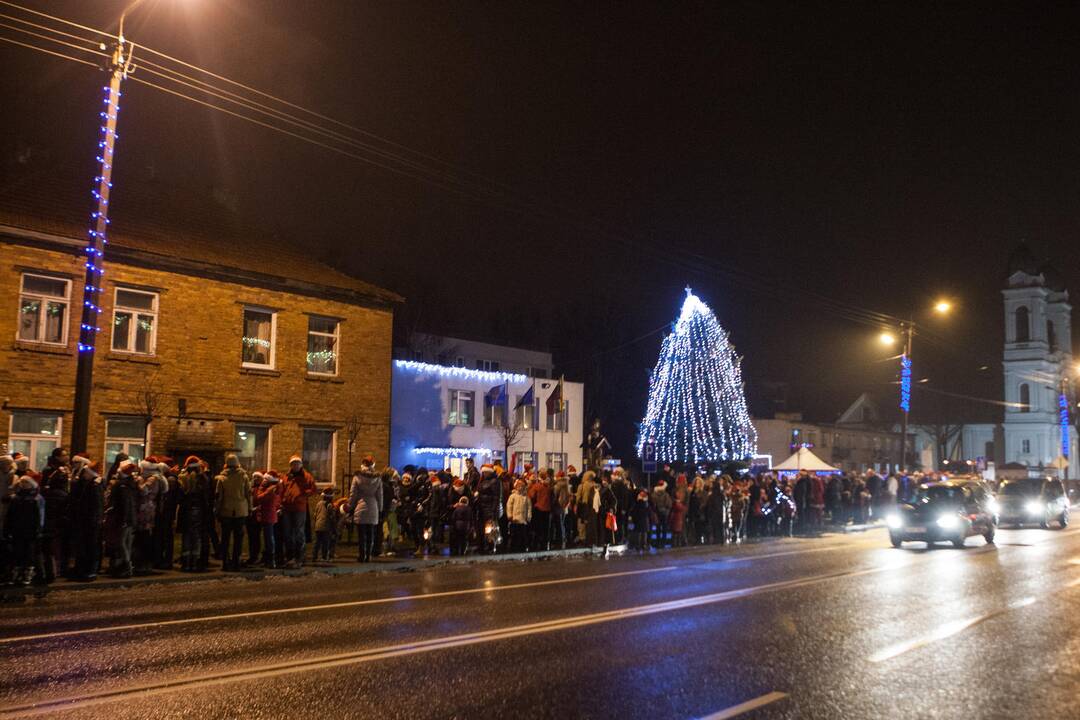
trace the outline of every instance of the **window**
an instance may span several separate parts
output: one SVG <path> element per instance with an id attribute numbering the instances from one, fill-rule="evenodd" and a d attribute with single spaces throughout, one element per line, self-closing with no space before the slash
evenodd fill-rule
<path id="1" fill-rule="evenodd" d="M 67 324 L 70 284 L 69 280 L 29 274 L 23 274 L 21 288 L 18 339 L 23 341 L 63 345 L 67 342 Z"/>
<path id="2" fill-rule="evenodd" d="M 307 371 L 314 374 L 329 375 L 336 375 L 338 363 L 338 346 L 340 322 L 335 319 L 310 316 L 309 320 L 307 354 Z"/>
<path id="3" fill-rule="evenodd" d="M 1051 352 L 1057 351 L 1058 347 L 1055 329 L 1053 322 L 1049 319 L 1047 319 L 1046 324 L 1048 345 Z"/>
<path id="4" fill-rule="evenodd" d="M 459 368 L 465 368 L 465 360 L 463 356 L 458 356 L 455 361 L 454 365 Z"/>
<path id="5" fill-rule="evenodd" d="M 1024 454 L 1030 454 L 1031 450 L 1031 444 L 1030 439 L 1023 439 L 1021 442 L 1021 452 Z"/>
<path id="6" fill-rule="evenodd" d="M 548 378 L 549 374 L 546 368 L 531 367 L 533 368 L 529 368 L 529 375 L 534 378 L 540 378 L 544 379 Z"/>
<path id="7" fill-rule="evenodd" d="M 1015 312 L 1015 342 L 1028 342 L 1030 338 L 1029 309 L 1025 306 L 1021 306 Z"/>
<path id="8" fill-rule="evenodd" d="M 317 481 L 322 483 L 333 482 L 334 443 L 335 431 L 328 429 L 303 428 L 303 448 L 302 455 L 305 467 Z"/>
<path id="9" fill-rule="evenodd" d="M 1020 412 L 1028 412 L 1032 409 L 1030 405 L 1030 386 L 1026 383 L 1022 383 L 1019 387 L 1019 401 L 1021 405 Z"/>
<path id="10" fill-rule="evenodd" d="M 106 418 L 105 467 L 110 467 L 120 452 L 126 453 L 133 462 L 138 462 L 145 458 L 145 447 L 147 424 L 143 418 L 129 417 Z"/>
<path id="11" fill-rule="evenodd" d="M 265 426 L 239 425 L 235 425 L 235 443 L 238 458 L 242 467 L 250 473 L 256 470 L 261 470 L 269 468 L 270 446 L 270 428 Z"/>
<path id="12" fill-rule="evenodd" d="M 60 444 L 62 418 L 51 414 L 16 412 L 11 415 L 10 431 L 8 443 L 10 452 L 20 452 L 31 460 L 31 469 L 38 470 L 44 468 L 50 454 Z"/>
<path id="13" fill-rule="evenodd" d="M 497 404 L 493 404 L 492 399 L 488 393 L 485 393 L 484 400 L 484 425 L 487 427 L 503 427 L 506 423 L 507 410 L 506 403 L 506 394 L 502 395 L 502 400 Z"/>
<path id="14" fill-rule="evenodd" d="M 539 407 L 534 398 L 534 402 L 530 405 L 516 406 L 522 400 L 522 395 L 517 395 L 515 405 L 515 426 L 531 430 L 537 429 L 539 422 Z"/>
<path id="15" fill-rule="evenodd" d="M 450 390 L 448 424 L 452 426 L 473 426 L 474 404 L 474 391 Z"/>
<path id="16" fill-rule="evenodd" d="M 566 469 L 566 453 L 547 452 L 546 455 L 546 467 L 557 471 Z"/>
<path id="17" fill-rule="evenodd" d="M 244 366 L 260 368 L 274 368 L 274 351 L 276 324 L 276 312 L 254 308 L 244 308 L 243 319 L 242 357 Z"/>
<path id="18" fill-rule="evenodd" d="M 476 363 L 476 369 L 489 372 L 495 372 L 499 371 L 499 363 L 496 361 L 478 359 Z"/>
<path id="19" fill-rule="evenodd" d="M 523 473 L 525 469 L 524 467 L 527 463 L 532 466 L 534 470 L 537 469 L 536 464 L 536 453 L 527 451 L 525 452 L 514 452 L 515 466 L 512 472 L 519 473 Z"/>
<path id="20" fill-rule="evenodd" d="M 155 352 L 158 303 L 158 294 L 121 288 L 117 288 L 115 294 L 112 339 L 112 350 L 144 354 L 151 354 Z"/>
<path id="21" fill-rule="evenodd" d="M 546 426 L 549 431 L 565 432 L 568 428 L 568 424 L 569 402 L 564 400 L 562 412 L 548 413 Z"/>

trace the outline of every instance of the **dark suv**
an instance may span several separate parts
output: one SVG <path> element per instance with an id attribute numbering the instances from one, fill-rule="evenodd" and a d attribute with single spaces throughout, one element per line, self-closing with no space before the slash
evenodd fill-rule
<path id="1" fill-rule="evenodd" d="M 998 498 L 999 506 L 999 516 L 1001 524 L 1014 524 L 1018 526 L 1037 523 L 1045 529 L 1055 520 L 1060 528 L 1065 528 L 1069 521 L 1069 503 L 1061 480 L 1046 478 L 1023 478 L 1014 480 L 1003 481 L 999 488 Z"/>
<path id="2" fill-rule="evenodd" d="M 927 543 L 928 547 L 939 541 L 951 541 L 955 547 L 962 547 L 967 537 L 974 535 L 982 535 L 987 543 L 993 542 L 997 524 L 997 508 L 994 496 L 983 483 L 973 480 L 953 481 L 920 484 L 912 503 L 899 505 L 897 511 L 886 517 L 893 547 L 900 547 L 904 541 L 921 541 Z"/>

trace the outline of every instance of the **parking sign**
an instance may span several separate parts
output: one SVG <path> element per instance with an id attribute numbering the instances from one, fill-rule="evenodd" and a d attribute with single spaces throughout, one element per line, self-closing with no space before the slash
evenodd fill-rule
<path id="1" fill-rule="evenodd" d="M 652 442 L 644 442 L 641 450 L 642 468 L 643 473 L 655 473 L 657 469 L 655 444 Z"/>

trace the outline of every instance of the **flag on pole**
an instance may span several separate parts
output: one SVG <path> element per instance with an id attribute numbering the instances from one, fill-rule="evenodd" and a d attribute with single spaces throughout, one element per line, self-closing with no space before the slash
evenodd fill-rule
<path id="1" fill-rule="evenodd" d="M 500 384 L 490 389 L 486 394 L 487 404 L 493 407 L 505 405 L 507 403 L 506 384 Z"/>
<path id="2" fill-rule="evenodd" d="M 550 416 L 561 412 L 565 409 L 565 403 L 563 395 L 563 388 L 564 376 L 561 376 L 555 389 L 548 398 L 546 402 L 547 412 Z"/>
<path id="3" fill-rule="evenodd" d="M 515 410 L 524 406 L 534 406 L 534 385 L 529 387 L 529 389 L 519 400 L 515 406 Z"/>

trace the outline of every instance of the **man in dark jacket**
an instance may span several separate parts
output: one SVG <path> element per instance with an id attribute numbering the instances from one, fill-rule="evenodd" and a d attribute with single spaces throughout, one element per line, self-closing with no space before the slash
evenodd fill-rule
<path id="1" fill-rule="evenodd" d="M 806 532 L 808 529 L 810 487 L 811 483 L 810 478 L 807 472 L 803 469 L 800 473 L 796 481 L 793 492 L 796 509 L 796 518 L 802 532 Z"/>
<path id="2" fill-rule="evenodd" d="M 621 467 L 614 470 L 611 488 L 616 500 L 616 515 L 618 527 L 616 534 L 616 542 L 622 543 L 627 541 L 629 511 L 634 501 L 635 493 L 627 481 L 625 471 Z"/>
<path id="3" fill-rule="evenodd" d="M 374 542 L 371 556 L 380 556 L 384 554 L 383 541 L 383 526 L 395 504 L 394 485 L 394 471 L 388 467 L 383 470 L 380 478 L 382 485 L 382 503 L 380 508 L 377 527 L 375 529 Z"/>
<path id="4" fill-rule="evenodd" d="M 57 575 L 68 576 L 68 572 L 69 504 L 68 478 L 67 473 L 52 473 L 49 486 L 43 492 L 45 504 L 45 515 L 40 547 L 44 582 L 51 585 Z"/>
<path id="5" fill-rule="evenodd" d="M 15 492 L 8 505 L 4 527 L 6 538 L 12 549 L 12 562 L 15 582 L 21 585 L 29 585 L 34 578 L 35 570 L 41 566 L 39 545 L 44 519 L 43 503 L 39 495 L 37 482 L 28 476 L 20 479 L 16 485 Z"/>
<path id="6" fill-rule="evenodd" d="M 209 477 L 204 470 L 202 461 L 193 455 L 186 459 L 184 468 L 178 478 L 180 489 L 178 530 L 182 534 L 181 557 L 181 569 L 186 572 L 206 571 L 208 565 L 209 555 L 209 526 L 212 521 L 212 494 Z"/>
<path id="7" fill-rule="evenodd" d="M 99 474 L 93 469 L 88 458 L 77 456 L 74 461 L 75 469 L 74 477 L 69 494 L 69 518 L 72 548 L 75 558 L 73 575 L 77 580 L 90 581 L 96 579 L 100 556 L 101 533 L 104 511 L 104 486 Z"/>
<path id="8" fill-rule="evenodd" d="M 472 457 L 466 457 L 466 469 L 462 479 L 471 492 L 475 493 L 479 485 L 481 478 L 481 472 L 476 468 L 475 463 Z"/>
<path id="9" fill-rule="evenodd" d="M 482 553 L 495 552 L 496 547 L 489 542 L 487 528 L 489 523 L 497 523 L 502 499 L 501 484 L 492 465 L 486 464 L 481 468 L 481 477 L 476 490 L 477 519 L 478 525 L 477 529 L 480 535 L 480 548 Z"/>
<path id="10" fill-rule="evenodd" d="M 116 552 L 112 559 L 110 570 L 114 576 L 127 578 L 133 575 L 132 553 L 137 516 L 139 488 L 135 478 L 139 467 L 135 464 L 128 462 L 120 468 L 117 481 L 113 487 L 109 497 L 109 506 L 106 511 L 108 518 L 108 523 L 114 531 L 116 540 Z"/>

